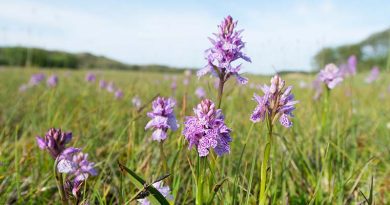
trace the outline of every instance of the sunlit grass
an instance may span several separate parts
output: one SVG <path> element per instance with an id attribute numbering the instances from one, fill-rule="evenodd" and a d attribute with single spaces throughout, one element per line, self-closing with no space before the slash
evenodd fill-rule
<path id="1" fill-rule="evenodd" d="M 125 92 L 123 100 L 115 100 L 113 94 L 99 88 L 98 83 L 87 83 L 84 79 L 86 71 L 15 69 L 2 69 L 0 76 L 0 203 L 35 204 L 60 203 L 55 183 L 51 173 L 53 160 L 36 146 L 35 135 L 43 135 L 52 126 L 73 132 L 74 138 L 70 144 L 90 154 L 90 160 L 96 162 L 99 175 L 88 179 L 90 203 L 113 204 L 128 200 L 138 191 L 126 175 L 122 176 L 117 163 L 118 159 L 149 182 L 162 174 L 158 143 L 151 140 L 151 133 L 143 130 L 148 119 L 145 113 L 151 108 L 150 104 L 138 115 L 131 103 L 132 96 L 138 95 L 144 103 L 149 102 L 156 94 L 174 97 L 177 101 L 175 112 L 180 124 L 179 131 L 171 132 L 164 146 L 172 176 L 165 183 L 169 183 L 177 204 L 195 204 L 195 184 L 191 171 L 196 162 L 195 150 L 188 150 L 186 142 L 181 134 L 183 120 L 182 107 L 183 96 L 187 93 L 185 115 L 189 115 L 200 100 L 193 94 L 199 85 L 206 90 L 208 98 L 216 100 L 217 94 L 213 79 L 192 77 L 190 85 L 186 88 L 182 83 L 184 74 L 169 74 L 117 71 L 95 71 L 98 80 L 112 81 Z M 368 197 L 370 192 L 371 176 L 374 180 L 373 193 L 377 204 L 390 203 L 390 149 L 390 111 L 389 74 L 381 74 L 380 80 L 369 85 L 364 83 L 365 73 L 346 80 L 331 93 L 327 132 L 321 136 L 322 97 L 318 102 L 313 100 L 313 90 L 298 86 L 303 79 L 309 85 L 315 76 L 293 74 L 282 77 L 294 87 L 295 98 L 300 101 L 294 114 L 294 127 L 286 129 L 276 126 L 274 132 L 274 143 L 271 152 L 273 174 L 269 197 L 273 204 L 324 204 L 345 204 L 365 201 L 363 194 Z M 255 106 L 252 96 L 254 92 L 261 93 L 258 89 L 237 85 L 231 80 L 226 87 L 222 108 L 226 118 L 226 123 L 232 130 L 231 154 L 218 158 L 214 179 L 215 184 L 227 178 L 215 197 L 214 204 L 258 204 L 260 168 L 266 141 L 267 132 L 265 124 L 253 124 L 248 118 Z M 59 77 L 59 85 L 51 90 L 43 83 L 22 93 L 18 92 L 19 86 L 29 80 L 30 75 L 37 72 L 56 73 Z M 249 76 L 249 82 L 257 84 L 269 83 L 269 77 Z M 176 75 L 178 88 L 174 96 L 171 89 L 172 75 Z M 346 95 L 347 89 L 352 89 L 352 95 Z"/>

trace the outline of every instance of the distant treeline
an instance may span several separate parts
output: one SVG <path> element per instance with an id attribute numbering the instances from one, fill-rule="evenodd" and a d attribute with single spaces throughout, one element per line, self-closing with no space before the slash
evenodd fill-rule
<path id="1" fill-rule="evenodd" d="M 15 47 L 0 47 L 0 66 L 29 67 L 52 68 L 88 69 L 115 69 L 140 70 L 172 72 L 183 72 L 180 70 L 166 66 L 156 65 L 130 65 L 102 56 L 98 56 L 88 53 L 72 53 L 60 51 L 51 51 L 39 48 Z"/>
<path id="2" fill-rule="evenodd" d="M 389 60 L 390 62 L 390 29 L 386 30 L 372 35 L 366 39 L 358 43 L 354 44 L 341 46 L 334 48 L 325 48 L 316 54 L 314 58 L 314 62 L 317 69 L 323 68 L 326 64 L 331 62 L 339 64 L 345 63 L 350 55 L 355 55 L 358 59 L 358 70 L 366 70 L 370 69 L 374 66 L 378 66 L 382 69 L 390 69 Z"/>

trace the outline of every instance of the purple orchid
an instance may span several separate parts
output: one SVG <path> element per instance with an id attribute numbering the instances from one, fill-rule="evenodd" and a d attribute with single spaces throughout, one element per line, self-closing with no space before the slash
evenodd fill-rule
<path id="1" fill-rule="evenodd" d="M 348 60 L 347 69 L 348 67 L 348 74 L 352 75 L 356 75 L 357 65 L 357 57 L 354 55 L 353 55 L 349 57 Z"/>
<path id="2" fill-rule="evenodd" d="M 202 99 L 206 97 L 206 93 L 204 89 L 202 87 L 198 87 L 195 92 L 195 94 L 198 98 Z"/>
<path id="3" fill-rule="evenodd" d="M 171 88 L 174 93 L 177 88 L 177 85 L 176 80 L 173 80 L 171 84 Z"/>
<path id="4" fill-rule="evenodd" d="M 47 80 L 47 85 L 50 87 L 56 87 L 58 83 L 58 79 L 57 75 L 51 75 Z"/>
<path id="5" fill-rule="evenodd" d="M 242 40 L 240 35 L 243 30 L 236 31 L 237 22 L 238 21 L 234 22 L 232 17 L 228 15 L 224 20 L 218 27 L 219 31 L 216 35 L 214 33 L 215 39 L 209 38 L 209 39 L 213 46 L 205 51 L 206 55 L 207 65 L 196 73 L 199 77 L 210 73 L 214 76 L 219 78 L 221 82 L 226 82 L 231 76 L 235 76 L 238 83 L 242 84 L 246 84 L 248 80 L 240 75 L 239 72 L 241 68 L 241 64 L 237 65 L 231 64 L 235 61 L 239 59 L 243 59 L 244 61 L 251 62 L 250 58 L 245 55 L 241 50 L 245 47 L 245 43 Z"/>
<path id="6" fill-rule="evenodd" d="M 115 91 L 115 99 L 120 100 L 118 99 L 122 99 L 124 95 L 122 91 L 122 90 L 119 89 Z"/>
<path id="7" fill-rule="evenodd" d="M 343 81 L 342 72 L 340 72 L 340 70 L 336 65 L 332 64 L 327 64 L 324 69 L 320 71 L 320 72 L 318 75 L 319 80 L 320 80 L 326 84 L 329 89 L 332 89 L 336 87 L 336 85 L 337 85 Z"/>
<path id="8" fill-rule="evenodd" d="M 148 117 L 152 118 L 151 119 L 147 124 L 145 127 L 145 130 L 149 129 L 153 129 L 154 131 L 152 135 L 152 139 L 160 142 L 166 139 L 167 137 L 167 132 L 169 128 L 173 131 L 177 130 L 178 126 L 177 121 L 174 115 L 174 110 L 175 104 L 176 104 L 174 100 L 170 98 L 166 99 L 162 97 L 158 97 L 153 101 L 152 106 L 152 111 L 147 113 Z"/>
<path id="9" fill-rule="evenodd" d="M 367 76 L 367 79 L 366 77 L 365 82 L 369 84 L 375 81 L 379 78 L 380 72 L 379 68 L 376 66 L 374 67 L 373 67 L 371 71 L 369 76 Z"/>
<path id="10" fill-rule="evenodd" d="M 116 88 L 114 83 L 113 82 L 109 82 L 106 88 L 108 92 L 113 93 L 111 92 L 115 92 Z"/>
<path id="11" fill-rule="evenodd" d="M 183 84 L 184 86 L 188 86 L 190 82 L 190 79 L 188 78 L 184 78 L 183 80 Z"/>
<path id="12" fill-rule="evenodd" d="M 263 96 L 259 96 L 254 93 L 254 99 L 257 103 L 257 105 L 251 116 L 251 120 L 254 122 L 264 121 L 266 119 L 270 120 L 273 124 L 275 120 L 279 120 L 280 124 L 287 128 L 292 126 L 292 121 L 288 118 L 293 117 L 292 111 L 295 110 L 295 105 L 299 102 L 294 100 L 294 96 L 291 92 L 292 86 L 285 87 L 285 81 L 281 79 L 277 74 L 271 80 L 271 86 L 264 85 L 262 86 Z"/>
<path id="13" fill-rule="evenodd" d="M 102 89 L 106 89 L 107 85 L 107 82 L 104 80 L 100 80 L 99 83 L 99 87 Z"/>
<path id="14" fill-rule="evenodd" d="M 85 79 L 87 82 L 95 82 L 96 80 L 96 75 L 92 73 L 87 73 Z"/>
<path id="15" fill-rule="evenodd" d="M 58 157 L 65 149 L 65 145 L 72 139 L 72 133 L 70 132 L 64 132 L 60 129 L 51 128 L 46 134 L 43 138 L 38 136 L 36 138 L 37 143 L 40 149 L 45 150 L 47 150 L 54 159 Z"/>
<path id="16" fill-rule="evenodd" d="M 269 111 L 268 109 L 269 105 L 269 95 L 268 93 L 264 93 L 264 96 L 259 96 L 256 94 L 254 94 L 254 98 L 253 98 L 257 103 L 257 105 L 251 116 L 251 121 L 255 122 L 264 121 L 265 117 L 266 118 Z"/>
<path id="17" fill-rule="evenodd" d="M 35 74 L 31 76 L 29 83 L 30 86 L 34 86 L 40 84 L 40 82 L 41 82 L 45 79 L 45 75 L 42 73 L 37 73 L 39 74 Z"/>
<path id="18" fill-rule="evenodd" d="M 135 108 L 139 109 L 141 106 L 141 98 L 140 100 L 139 96 L 134 96 L 132 99 L 132 103 Z"/>
<path id="19" fill-rule="evenodd" d="M 212 101 L 208 99 L 203 99 L 194 110 L 195 116 L 187 116 L 185 119 L 183 134 L 189 143 L 190 150 L 194 145 L 197 150 L 200 157 L 206 157 L 209 153 L 211 149 L 215 149 L 214 150 L 219 157 L 226 153 L 230 153 L 230 147 L 229 143 L 233 140 L 230 136 L 231 129 L 227 127 L 224 121 L 224 117 L 222 113 L 221 109 L 216 109 L 215 105 Z"/>
<path id="20" fill-rule="evenodd" d="M 97 175 L 97 171 L 94 168 L 94 163 L 88 161 L 88 154 L 86 154 L 82 153 L 80 149 L 71 147 L 66 149 L 65 149 L 58 158 L 57 160 L 58 160 L 57 168 L 60 173 L 63 173 L 70 174 L 73 181 L 85 181 L 90 175 L 95 176 Z"/>

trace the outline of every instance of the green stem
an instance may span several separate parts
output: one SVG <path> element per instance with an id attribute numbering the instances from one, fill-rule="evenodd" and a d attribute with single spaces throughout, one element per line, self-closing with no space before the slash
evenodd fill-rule
<path id="1" fill-rule="evenodd" d="M 164 173 L 168 173 L 167 160 L 166 156 L 164 152 L 164 148 L 163 145 L 164 141 L 162 141 L 159 143 L 160 147 L 159 145 L 160 149 L 160 155 L 161 159 L 162 163 L 161 161 L 163 167 L 163 171 Z"/>
<path id="2" fill-rule="evenodd" d="M 221 107 L 223 93 L 224 85 L 224 81 L 221 77 L 219 80 L 218 96 L 218 107 L 216 108 L 220 109 Z"/>
<path id="3" fill-rule="evenodd" d="M 53 169 L 56 181 L 57 187 L 59 191 L 60 197 L 63 205 L 67 205 L 68 203 L 65 192 L 63 183 L 63 179 L 62 174 L 57 171 L 58 159 L 56 159 L 54 164 L 54 168 Z"/>
<path id="4" fill-rule="evenodd" d="M 321 136 L 322 136 L 326 133 L 324 133 L 326 129 L 327 123 L 328 114 L 329 110 L 329 103 L 330 89 L 326 86 L 325 90 L 326 94 L 324 95 L 326 95 L 324 99 L 324 107 L 322 115 L 321 132 Z"/>
<path id="5" fill-rule="evenodd" d="M 273 127 L 271 118 L 269 121 L 268 119 L 268 141 L 265 148 L 264 153 L 264 158 L 261 165 L 261 180 L 260 184 L 259 203 L 260 205 L 264 205 L 266 201 L 267 197 L 267 192 L 266 187 L 267 177 L 268 163 L 270 155 L 270 151 L 272 143 Z M 269 178 L 268 181 L 270 180 Z"/>
<path id="6" fill-rule="evenodd" d="M 206 169 L 207 157 L 198 157 L 198 171 L 196 193 L 196 205 L 203 205 L 205 202 L 203 194 L 204 193 L 204 189 L 205 177 Z"/>

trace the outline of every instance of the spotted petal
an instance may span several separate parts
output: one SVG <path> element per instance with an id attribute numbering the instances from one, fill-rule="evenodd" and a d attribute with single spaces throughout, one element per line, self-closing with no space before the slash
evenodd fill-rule
<path id="1" fill-rule="evenodd" d="M 279 121 L 284 127 L 288 128 L 292 126 L 292 122 L 288 119 L 288 115 L 284 114 L 282 114 L 279 120 Z"/>

